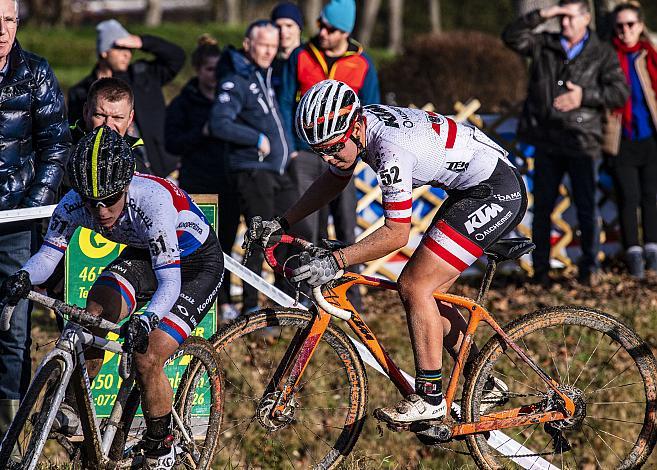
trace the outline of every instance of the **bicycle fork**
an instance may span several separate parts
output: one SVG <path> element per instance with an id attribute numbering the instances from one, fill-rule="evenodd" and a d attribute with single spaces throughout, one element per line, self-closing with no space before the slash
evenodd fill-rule
<path id="1" fill-rule="evenodd" d="M 318 309 L 312 320 L 304 330 L 297 331 L 265 390 L 259 406 L 259 416 L 262 423 L 268 427 L 275 429 L 288 423 L 293 419 L 294 395 L 298 387 L 302 375 L 329 324 L 331 316 L 323 311 Z M 270 423 L 267 418 L 274 420 Z"/>

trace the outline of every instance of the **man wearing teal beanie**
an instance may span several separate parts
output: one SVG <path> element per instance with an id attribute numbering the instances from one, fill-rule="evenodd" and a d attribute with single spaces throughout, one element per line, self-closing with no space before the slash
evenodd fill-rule
<path id="1" fill-rule="evenodd" d="M 320 16 L 321 20 L 342 31 L 348 33 L 352 32 L 355 24 L 356 16 L 356 4 L 355 0 L 331 0 L 322 10 Z"/>
<path id="2" fill-rule="evenodd" d="M 298 139 L 293 129 L 293 119 L 299 98 L 315 84 L 325 79 L 331 78 L 345 82 L 357 93 L 363 105 L 380 103 L 380 93 L 377 73 L 371 60 L 360 44 L 351 37 L 356 18 L 356 0 L 330 0 L 323 8 L 317 20 L 318 33 L 307 42 L 293 51 L 283 69 L 281 85 L 278 91 L 281 114 L 290 139 L 291 150 L 296 157 L 291 167 L 301 193 L 305 192 L 323 172 L 327 171 L 328 165 L 306 145 Z M 337 238 L 348 244 L 355 243 L 357 195 L 353 179 L 340 195 L 330 203 L 329 207 L 316 212 L 307 218 L 312 230 L 306 237 L 315 243 L 327 237 L 328 215 L 332 214 Z M 351 289 L 348 298 L 358 310 L 360 302 L 356 289 Z"/>

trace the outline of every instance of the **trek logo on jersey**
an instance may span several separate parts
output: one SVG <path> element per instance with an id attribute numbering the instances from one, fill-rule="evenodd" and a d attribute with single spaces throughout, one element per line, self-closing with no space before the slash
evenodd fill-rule
<path id="1" fill-rule="evenodd" d="M 455 161 L 457 162 L 449 162 L 447 165 L 447 170 L 452 172 L 459 173 L 463 172 L 467 170 L 469 166 L 469 162 Z"/>
<path id="2" fill-rule="evenodd" d="M 472 234 L 475 230 L 484 226 L 497 217 L 503 210 L 501 206 L 495 203 L 485 204 L 469 215 L 468 220 L 464 225 L 468 234 Z"/>
<path id="3" fill-rule="evenodd" d="M 492 196 L 498 200 L 498 201 L 505 202 L 519 200 L 521 197 L 521 193 L 522 192 L 518 191 L 510 194 L 501 195 L 503 194 L 495 194 Z"/>
<path id="4" fill-rule="evenodd" d="M 382 121 L 386 127 L 390 127 L 399 128 L 399 125 L 395 116 L 390 112 L 384 108 L 380 106 L 376 105 L 371 105 L 367 107 L 368 112 L 369 111 Z"/>

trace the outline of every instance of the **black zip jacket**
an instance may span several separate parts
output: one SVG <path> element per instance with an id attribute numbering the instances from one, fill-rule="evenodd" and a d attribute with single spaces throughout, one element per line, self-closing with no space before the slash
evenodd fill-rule
<path id="1" fill-rule="evenodd" d="M 64 99 L 57 80 L 49 64 L 44 58 L 23 50 L 16 39 L 8 58 L 7 75 L 0 84 L 0 210 L 7 210 L 19 207 L 35 207 L 53 203 L 57 189 L 61 182 L 71 146 L 71 138 L 65 112 Z"/>
<path id="2" fill-rule="evenodd" d="M 208 99 L 198 88 L 198 78 L 193 78 L 187 83 L 178 96 L 174 98 L 168 107 L 166 113 L 165 135 L 167 151 L 180 156 L 181 163 L 179 181 L 182 188 L 189 192 L 196 193 L 208 192 L 211 188 L 213 193 L 220 192 L 226 183 L 224 163 L 224 142 L 212 137 L 203 135 L 202 131 L 204 126 L 209 121 L 213 100 Z"/>
<path id="3" fill-rule="evenodd" d="M 174 79 L 183 67 L 185 60 L 185 51 L 177 45 L 155 36 L 143 35 L 141 37 L 143 45 L 141 50 L 155 55 L 155 60 L 139 60 L 131 64 L 125 73 L 114 73 L 115 77 L 125 80 L 132 88 L 135 98 L 135 120 L 144 142 L 149 173 L 166 178 L 177 166 L 177 158 L 166 151 L 164 138 L 165 102 L 161 87 Z M 92 73 L 69 90 L 68 111 L 69 121 L 71 125 L 82 118 L 83 106 L 86 101 L 89 88 L 97 78 L 96 67 Z"/>
<path id="4" fill-rule="evenodd" d="M 265 170 L 283 174 L 289 163 L 289 148 L 276 97 L 271 81 L 272 71 L 271 67 L 266 70 L 261 69 L 254 64 L 241 52 L 229 46 L 223 52 L 217 68 L 218 84 L 217 96 L 211 114 L 210 127 L 212 135 L 227 142 L 226 155 L 229 171 L 256 169 Z M 258 140 L 261 133 L 269 139 L 271 150 L 268 156 L 259 156 L 258 151 Z"/>
<path id="5" fill-rule="evenodd" d="M 612 109 L 623 105 L 629 95 L 629 90 L 616 55 L 608 44 L 601 42 L 593 31 L 589 31 L 589 37 L 579 55 L 569 61 L 560 41 L 560 33 L 533 33 L 532 30 L 544 21 L 539 12 L 535 10 L 521 17 L 506 27 L 502 35 L 503 40 L 512 50 L 531 59 L 528 93 L 518 127 L 518 137 L 527 143 L 550 148 L 565 155 L 599 156 L 602 137 L 602 120 L 604 108 Z M 556 97 L 569 91 L 566 87 L 567 80 L 582 87 L 583 93 L 581 107 L 568 112 L 560 112 L 551 105 Z"/>

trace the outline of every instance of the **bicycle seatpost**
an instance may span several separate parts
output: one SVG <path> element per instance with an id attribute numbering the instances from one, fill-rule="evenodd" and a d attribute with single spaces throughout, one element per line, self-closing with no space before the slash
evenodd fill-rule
<path id="1" fill-rule="evenodd" d="M 496 269 L 497 261 L 492 257 L 488 257 L 488 261 L 485 274 L 484 275 L 476 301 L 479 305 L 484 301 L 486 297 L 493 279 Z"/>

